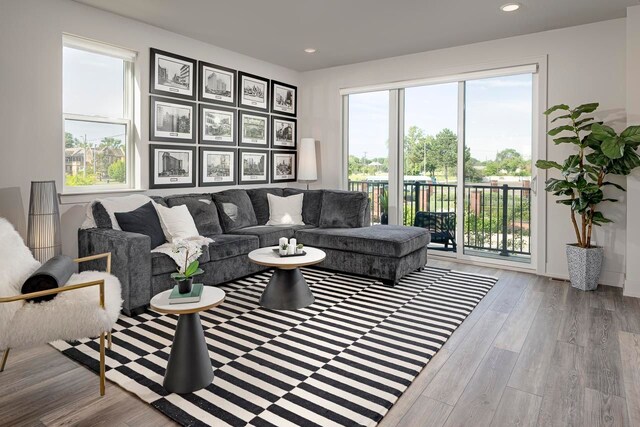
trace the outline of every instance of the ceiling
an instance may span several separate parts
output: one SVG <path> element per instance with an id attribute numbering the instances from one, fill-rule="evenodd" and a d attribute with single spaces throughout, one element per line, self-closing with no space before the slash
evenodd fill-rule
<path id="1" fill-rule="evenodd" d="M 517 0 L 523 5 L 518 12 L 503 13 L 498 8 L 509 0 L 74 0 L 79 2 L 147 23 L 183 35 L 299 71 L 304 71 L 455 46 L 601 21 L 626 16 L 626 7 L 639 4 L 640 0 Z M 306 54 L 304 49 L 310 47 L 317 48 L 316 54 Z"/>

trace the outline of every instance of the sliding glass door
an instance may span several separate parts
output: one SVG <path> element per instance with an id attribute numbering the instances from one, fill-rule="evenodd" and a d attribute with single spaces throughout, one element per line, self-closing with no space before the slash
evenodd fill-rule
<path id="1" fill-rule="evenodd" d="M 432 237 L 429 249 L 440 254 L 463 258 L 482 257 L 489 262 L 531 264 L 532 249 L 535 244 L 533 212 L 536 203 L 532 172 L 534 131 L 535 77 L 532 71 L 510 73 L 502 71 L 493 76 L 454 79 L 450 81 L 401 86 L 383 90 L 344 95 L 347 157 L 347 189 L 367 191 L 371 200 L 372 223 L 413 225 L 429 229 Z"/>

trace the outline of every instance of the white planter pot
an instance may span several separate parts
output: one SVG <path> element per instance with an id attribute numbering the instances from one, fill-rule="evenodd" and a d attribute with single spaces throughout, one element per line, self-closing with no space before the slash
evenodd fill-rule
<path id="1" fill-rule="evenodd" d="M 597 288 L 603 262 L 604 252 L 602 247 L 585 248 L 581 248 L 575 245 L 571 244 L 566 246 L 566 250 L 568 265 L 569 275 L 572 286 L 578 289 L 589 291 Z"/>

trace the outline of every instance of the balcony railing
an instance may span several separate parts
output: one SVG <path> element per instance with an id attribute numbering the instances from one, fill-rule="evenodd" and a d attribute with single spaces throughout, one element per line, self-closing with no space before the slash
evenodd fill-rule
<path id="1" fill-rule="evenodd" d="M 457 184 L 436 184 L 426 181 L 404 182 L 403 184 L 403 202 L 402 221 L 404 225 L 414 225 L 417 212 L 427 212 L 421 216 L 430 216 L 440 224 L 446 224 L 447 230 L 435 230 L 448 235 L 453 244 L 433 243 L 430 248 L 443 250 L 454 250 L 457 244 L 463 243 L 466 249 L 494 253 L 505 256 L 530 256 L 530 237 L 531 191 L 528 186 L 493 185 L 483 184 L 465 184 L 463 198 L 464 224 L 462 242 L 458 242 L 456 226 L 456 204 Z M 371 223 L 382 223 L 383 211 L 380 201 L 383 191 L 388 191 L 388 181 L 349 181 L 349 190 L 367 192 L 371 203 Z"/>

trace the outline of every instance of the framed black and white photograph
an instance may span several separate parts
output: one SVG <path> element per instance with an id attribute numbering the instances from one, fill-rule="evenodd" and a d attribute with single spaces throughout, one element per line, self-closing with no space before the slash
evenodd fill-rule
<path id="1" fill-rule="evenodd" d="M 268 170 L 268 165 L 269 161 L 268 156 L 268 150 L 239 149 L 238 159 L 239 179 L 239 184 L 249 184 L 268 183 L 269 179 Z"/>
<path id="2" fill-rule="evenodd" d="M 291 149 L 296 149 L 297 133 L 297 120 L 283 117 L 271 116 L 271 144 L 272 148 Z"/>
<path id="3" fill-rule="evenodd" d="M 196 183 L 195 162 L 196 151 L 194 147 L 186 147 L 166 145 L 149 144 L 149 166 L 150 174 L 149 189 L 170 188 L 180 188 L 195 187 Z"/>
<path id="4" fill-rule="evenodd" d="M 201 144 L 228 145 L 236 145 L 235 141 L 236 125 L 236 110 L 202 104 L 199 104 L 199 125 L 200 133 L 199 140 Z"/>
<path id="5" fill-rule="evenodd" d="M 150 48 L 150 93 L 192 100 L 196 100 L 196 60 L 156 49 Z"/>
<path id="6" fill-rule="evenodd" d="M 244 146 L 265 148 L 269 148 L 269 115 L 239 110 L 238 123 L 239 136 L 238 137 L 239 145 Z"/>
<path id="7" fill-rule="evenodd" d="M 207 102 L 230 106 L 236 106 L 236 86 L 237 72 L 231 69 L 201 61 L 199 61 L 199 100 L 203 102 Z"/>
<path id="8" fill-rule="evenodd" d="M 297 177 L 296 168 L 296 151 L 271 151 L 271 183 L 289 182 L 296 181 Z"/>
<path id="9" fill-rule="evenodd" d="M 271 112 L 277 114 L 281 114 L 295 117 L 297 114 L 297 88 L 298 87 L 271 80 Z"/>
<path id="10" fill-rule="evenodd" d="M 199 156 L 199 186 L 233 185 L 236 183 L 237 169 L 237 149 L 233 148 L 204 147 L 200 147 Z"/>
<path id="11" fill-rule="evenodd" d="M 269 80 L 258 76 L 242 72 L 238 72 L 238 107 L 245 108 L 267 112 L 269 111 Z"/>
<path id="12" fill-rule="evenodd" d="M 171 142 L 192 143 L 196 143 L 195 120 L 195 103 L 152 96 L 150 98 L 150 128 L 149 139 L 152 141 Z"/>

